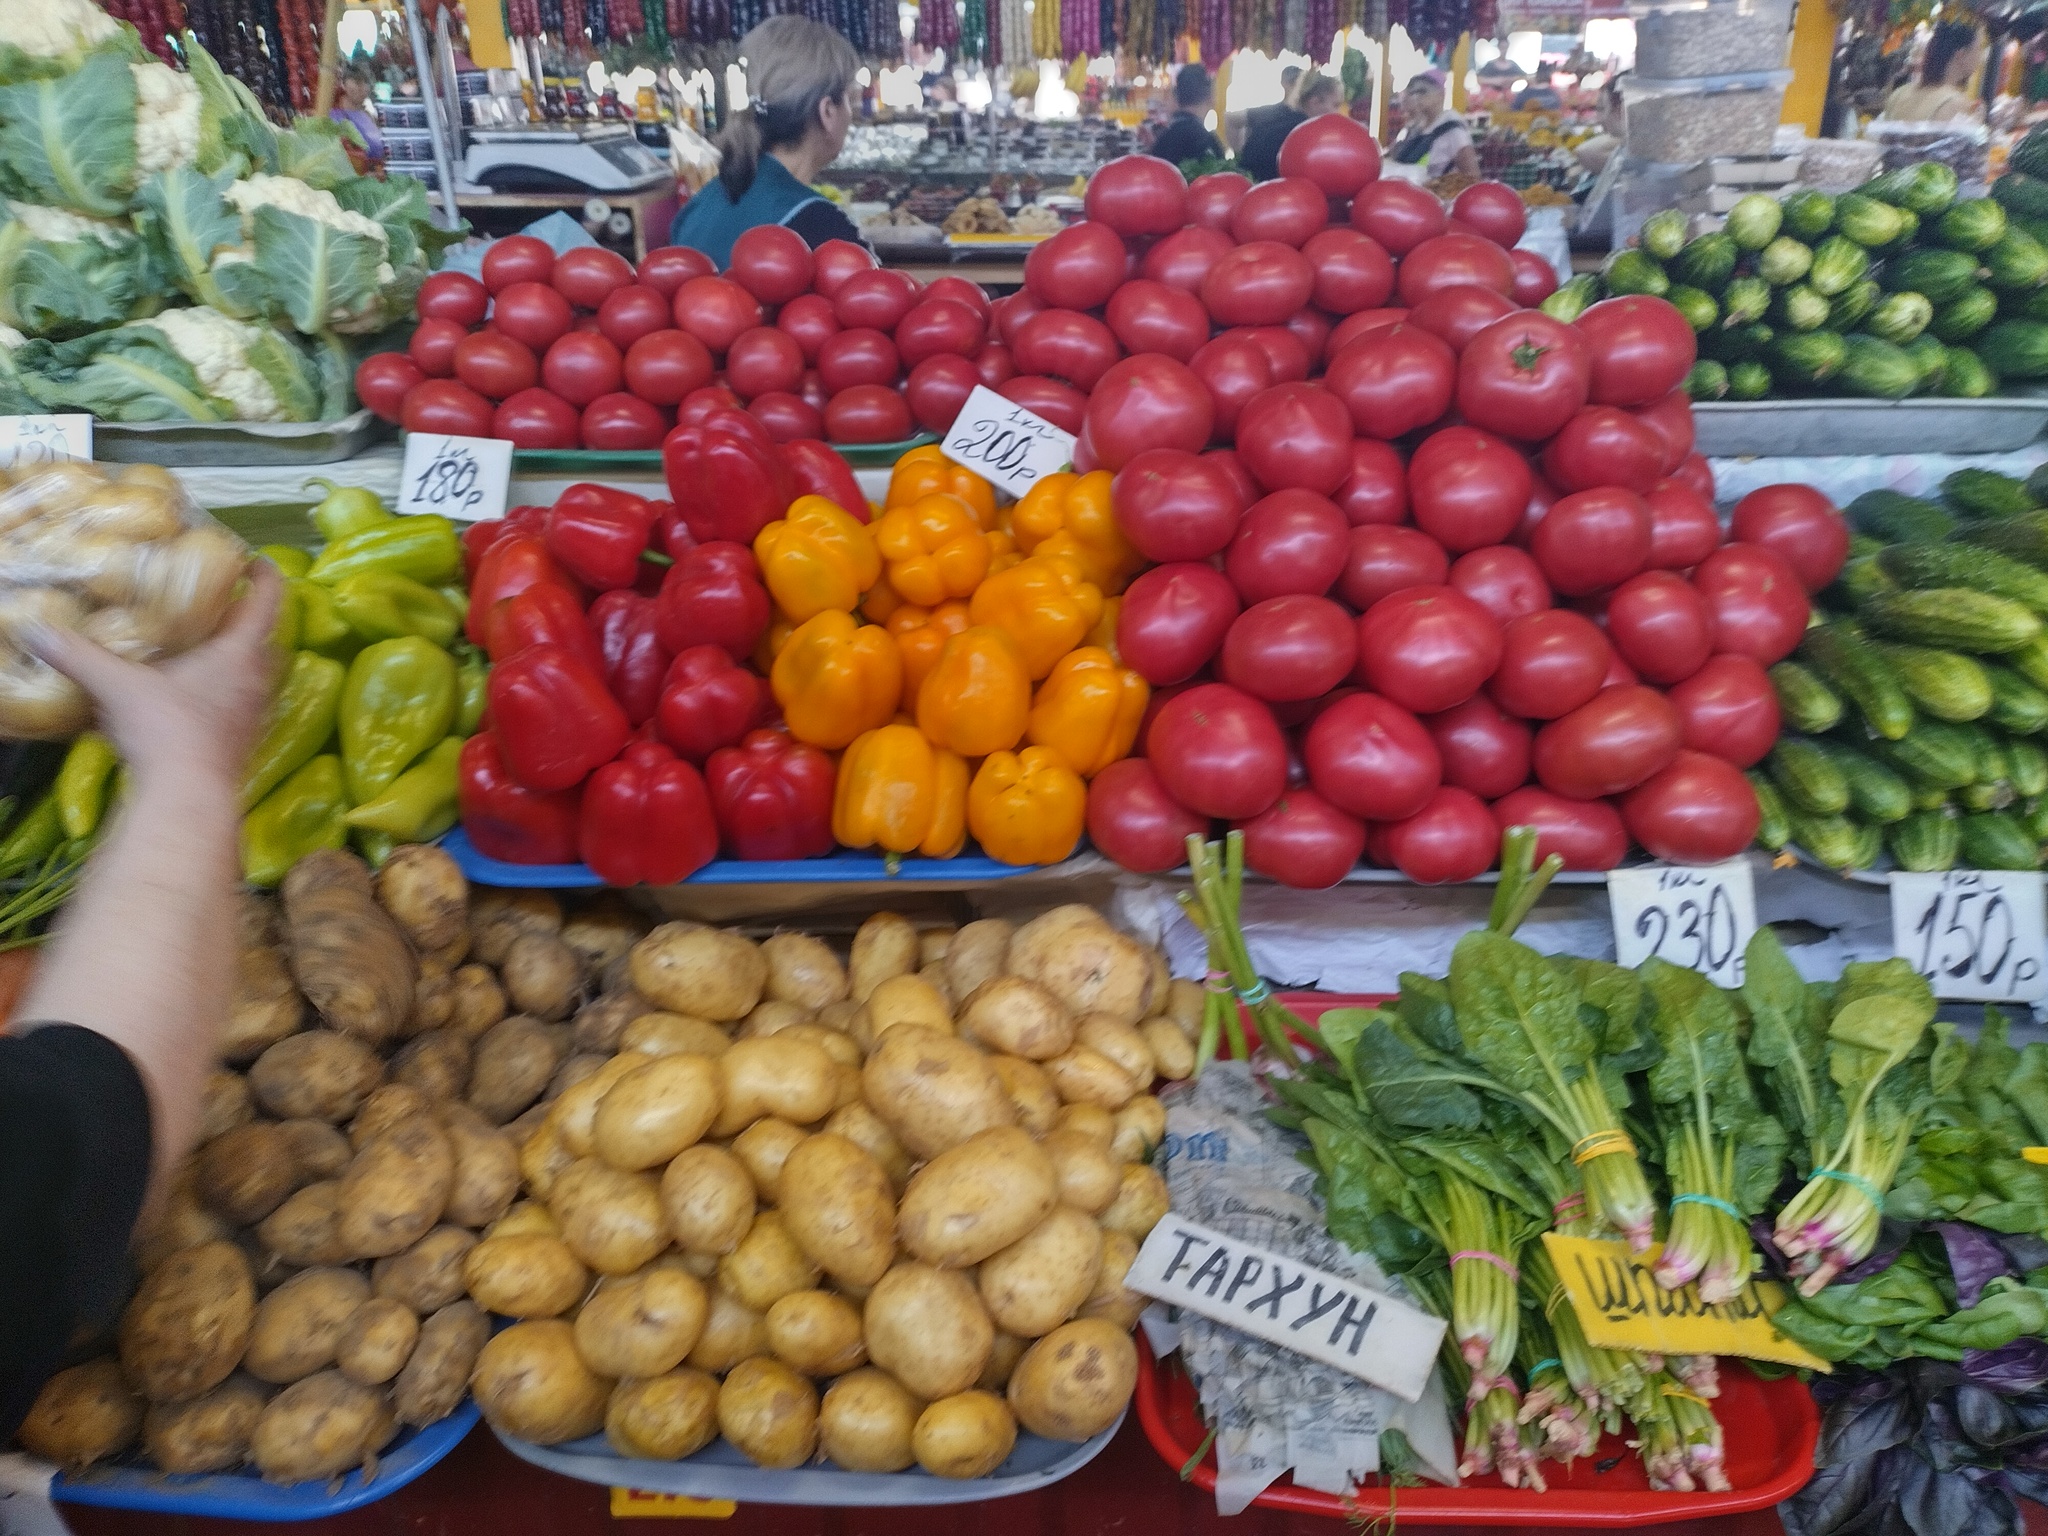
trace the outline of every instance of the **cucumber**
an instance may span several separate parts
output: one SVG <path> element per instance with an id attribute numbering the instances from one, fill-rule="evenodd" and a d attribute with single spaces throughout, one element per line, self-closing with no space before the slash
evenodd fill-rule
<path id="1" fill-rule="evenodd" d="M 1847 868 L 1866 870 L 1873 868 L 1882 855 L 1884 847 L 1882 825 L 1857 821 L 1852 818 L 1849 823 L 1856 840 L 1851 862 Z"/>
<path id="2" fill-rule="evenodd" d="M 1894 858 L 1902 870 L 1917 872 L 1943 871 L 1953 867 L 1960 845 L 1960 825 L 1958 819 L 1945 810 L 1915 811 L 1887 829 L 1886 840 Z"/>
<path id="3" fill-rule="evenodd" d="M 2000 384 L 1996 375 L 1973 351 L 1961 346 L 1949 346 L 1939 393 L 1949 398 L 1983 398 L 1996 392 Z"/>
<path id="4" fill-rule="evenodd" d="M 1994 704 L 1993 688 L 1982 663 L 1956 652 L 1914 646 L 1880 645 L 1877 650 L 1916 707 L 1943 721 L 1972 721 L 1984 715 Z"/>
<path id="5" fill-rule="evenodd" d="M 1937 309 L 1928 328 L 1937 339 L 1950 344 L 1961 343 L 1984 329 L 1996 317 L 1998 306 L 1997 296 L 1987 287 L 1973 283 L 1948 303 Z"/>
<path id="6" fill-rule="evenodd" d="M 2048 633 L 2025 646 L 2004 655 L 2003 662 L 2037 687 L 2048 689 Z"/>
<path id="7" fill-rule="evenodd" d="M 1773 665 L 1769 673 L 1784 721 L 1809 735 L 1831 730 L 1840 721 L 1843 711 L 1842 700 L 1807 667 L 1791 660 Z"/>
<path id="8" fill-rule="evenodd" d="M 1954 802 L 1963 812 L 1985 812 L 2003 810 L 2014 804 L 2015 796 L 2009 783 L 2001 781 L 1995 783 L 1970 785 L 1956 792 Z"/>
<path id="9" fill-rule="evenodd" d="M 2048 727 L 2048 694 L 2011 668 L 1993 664 L 1985 668 L 1994 699 L 1987 714 L 1991 722 L 2014 736 L 2031 736 Z"/>
<path id="10" fill-rule="evenodd" d="M 1967 815 L 1961 819 L 1961 855 L 1967 866 L 1982 869 L 2032 870 L 2040 867 L 2040 844 L 2027 831 L 2018 818 L 2002 812 Z"/>
<path id="11" fill-rule="evenodd" d="M 1946 790 L 1958 789 L 1974 782 L 1977 776 L 1977 760 L 1972 741 L 1955 724 L 1922 718 L 1906 736 L 1893 743 L 1879 740 L 1867 743 L 1868 750 L 1899 771 L 1919 787 Z"/>
<path id="12" fill-rule="evenodd" d="M 2017 650 L 2042 633 L 2042 621 L 2033 611 L 2009 599 L 1961 588 L 1940 588 L 1878 595 L 1859 603 L 1859 617 L 1872 633 L 1917 644 L 1994 654 Z"/>
<path id="13" fill-rule="evenodd" d="M 2048 573 L 1981 546 L 1942 542 L 1922 542 L 1891 547 L 1878 556 L 1881 565 L 1900 587 L 1909 590 L 1958 586 L 2013 600 L 2038 613 L 2048 613 Z"/>
<path id="14" fill-rule="evenodd" d="M 2033 800 L 2014 810 L 2012 814 L 2016 815 L 2023 829 L 2039 843 L 2048 842 L 2048 800 Z"/>
<path id="15" fill-rule="evenodd" d="M 1843 816 L 1813 816 L 1788 806 L 1787 818 L 1793 841 L 1818 863 L 1835 870 L 1856 868 L 1863 851 L 1863 837 L 1856 825 Z"/>
<path id="16" fill-rule="evenodd" d="M 1963 723 L 1953 727 L 1969 741 L 1975 762 L 1975 774 L 1973 782 L 1980 785 L 1993 785 L 2010 780 L 2010 765 L 1999 737 L 1991 731 L 1976 723 Z"/>
<path id="17" fill-rule="evenodd" d="M 1858 496 L 1843 510 L 1850 527 L 1857 533 L 1873 536 L 1889 543 L 1945 539 L 1957 526 L 1956 519 L 1938 503 L 1885 489 L 1875 489 Z"/>
<path id="18" fill-rule="evenodd" d="M 1765 398 L 1771 391 L 1773 379 L 1769 370 L 1763 363 L 1753 360 L 1734 362 L 1729 369 L 1729 398 L 1736 400 L 1757 400 Z"/>
<path id="19" fill-rule="evenodd" d="M 2029 497 L 2035 501 L 2037 505 L 2048 505 L 2048 464 L 2038 465 L 2025 479 L 2024 487 Z"/>
<path id="20" fill-rule="evenodd" d="M 1907 734 L 1914 722 L 1914 707 L 1900 683 L 1856 626 L 1839 620 L 1809 628 L 1802 639 L 1798 653 L 1829 684 L 1856 705 L 1873 732 L 1894 742 Z M 1834 807 L 1814 806 L 1808 808 L 1826 812 Z"/>
<path id="21" fill-rule="evenodd" d="M 1953 791 L 1941 788 L 1925 786 L 1916 781 L 1909 780 L 1913 785 L 1913 807 L 1916 812 L 1941 809 L 1951 804 Z"/>
<path id="22" fill-rule="evenodd" d="M 1829 603 L 1838 607 L 1857 607 L 1868 598 L 1898 591 L 1897 583 L 1885 572 L 1873 553 L 1850 559 L 1824 594 Z"/>
<path id="23" fill-rule="evenodd" d="M 1728 394 L 1729 380 L 1726 365 L 1712 359 L 1703 358 L 1696 362 L 1681 386 L 1691 401 L 1712 401 L 1724 398 Z"/>
<path id="24" fill-rule="evenodd" d="M 1943 480 L 1940 489 L 1943 499 L 1962 516 L 1968 518 L 1988 518 L 2015 515 L 2035 510 L 2036 505 L 2022 480 L 1973 466 L 1955 470 Z"/>
<path id="25" fill-rule="evenodd" d="M 1999 320 L 1972 341 L 1972 347 L 1995 373 L 2005 379 L 2031 379 L 2048 377 L 2048 323 L 2018 319 Z"/>
<path id="26" fill-rule="evenodd" d="M 1858 333 L 1844 337 L 1846 350 L 1845 361 L 1839 372 L 1839 384 L 1847 393 L 1871 398 L 1902 399 L 1913 393 L 1921 384 L 1921 373 L 1916 363 L 1900 346 L 1877 336 Z"/>
<path id="27" fill-rule="evenodd" d="M 1849 785 L 1851 814 L 1866 822 L 1884 824 L 1899 821 L 1912 811 L 1912 792 L 1904 778 L 1893 770 L 1866 754 L 1838 743 L 1821 744 Z"/>
<path id="28" fill-rule="evenodd" d="M 1746 774 L 1756 798 L 1760 815 L 1756 841 L 1758 845 L 1772 852 L 1778 852 L 1790 841 L 1791 833 L 1785 803 L 1776 788 L 1766 776 L 1750 769 Z"/>
<path id="29" fill-rule="evenodd" d="M 2016 793 L 2029 798 L 2048 794 L 2048 750 L 2032 740 L 2010 739 L 2005 743 L 2012 784 Z"/>
<path id="30" fill-rule="evenodd" d="M 1954 540 L 1989 548 L 2040 568 L 2048 569 L 2048 512 L 2031 512 L 2014 516 L 1965 523 L 1950 537 Z"/>
<path id="31" fill-rule="evenodd" d="M 1812 740 L 1796 736 L 1781 737 L 1767 759 L 1769 773 L 1784 795 L 1789 806 L 1812 815 L 1833 815 L 1845 811 L 1850 803 L 1849 782 L 1828 751 Z"/>

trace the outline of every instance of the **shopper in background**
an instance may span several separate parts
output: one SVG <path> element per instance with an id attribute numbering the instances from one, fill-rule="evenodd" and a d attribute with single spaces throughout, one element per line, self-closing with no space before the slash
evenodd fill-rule
<path id="1" fill-rule="evenodd" d="M 841 210 L 810 187 L 843 149 L 854 111 L 852 95 L 861 61 L 849 41 L 832 28 L 800 16 L 782 14 L 761 22 L 743 37 L 738 51 L 745 60 L 750 107 L 731 113 L 716 142 L 721 157 L 718 178 L 693 195 L 671 226 L 670 243 L 703 251 L 721 270 L 728 265 L 733 242 L 750 227 L 773 224 L 788 226 L 814 248 L 835 238 L 859 243 L 859 232 Z"/>
<path id="2" fill-rule="evenodd" d="M 1343 109 L 1342 84 L 1333 76 L 1318 72 L 1301 75 L 1294 84 L 1290 98 L 1252 113 L 1239 159 L 1245 171 L 1258 182 L 1278 177 L 1277 159 L 1281 145 L 1294 128 L 1318 115 Z"/>
<path id="3" fill-rule="evenodd" d="M 338 103 L 329 112 L 330 117 L 355 129 L 362 137 L 362 156 L 366 163 L 361 169 L 365 172 L 383 164 L 385 159 L 385 145 L 371 105 L 372 75 L 366 63 L 352 62 L 340 69 L 337 80 Z"/>
<path id="4" fill-rule="evenodd" d="M 1204 122 L 1214 103 L 1213 83 L 1207 69 L 1197 62 L 1181 66 L 1174 78 L 1176 112 L 1155 139 L 1149 153 L 1178 165 L 1185 161 L 1223 158 L 1224 147 Z"/>
<path id="5" fill-rule="evenodd" d="M 1280 75 L 1281 101 L 1243 111 L 1225 112 L 1223 119 L 1222 137 L 1230 154 L 1241 159 L 1245 144 L 1254 127 L 1269 117 L 1287 112 L 1296 84 L 1303 72 L 1300 66 L 1288 65 L 1283 68 Z"/>
<path id="6" fill-rule="evenodd" d="M 1616 152 L 1625 146 L 1626 134 L 1626 116 L 1621 84 L 1623 76 L 1617 73 L 1603 84 L 1598 100 L 1598 132 L 1580 143 L 1573 152 L 1583 167 L 1596 175 L 1603 170 Z"/>
<path id="7" fill-rule="evenodd" d="M 1480 169 L 1474 141 L 1461 116 L 1446 107 L 1444 77 L 1433 70 L 1412 77 L 1401 93 L 1400 108 L 1405 125 L 1390 147 L 1390 158 L 1399 163 L 1424 166 L 1426 178 L 1433 181 L 1454 171 L 1478 178 Z"/>
<path id="8" fill-rule="evenodd" d="M 1986 51 L 1981 34 L 1973 22 L 1941 22 L 1933 30 L 1924 52 L 1919 82 L 1899 86 L 1886 101 L 1884 116 L 1895 121 L 1934 122 L 1978 113 L 1980 109 L 1968 90 L 1968 83 L 1984 62 Z"/>

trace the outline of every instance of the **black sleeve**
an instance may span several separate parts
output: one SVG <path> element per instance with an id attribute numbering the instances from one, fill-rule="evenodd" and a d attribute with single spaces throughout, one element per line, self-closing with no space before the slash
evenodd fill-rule
<path id="1" fill-rule="evenodd" d="M 0 1036 L 0 1257 L 0 1444 L 7 1443 L 79 1328 L 105 1324 L 120 1304 L 127 1279 L 126 1252 L 147 1186 L 151 1155 L 150 1109 L 144 1085 L 125 1051 L 99 1034 L 70 1025 L 53 1023 L 20 1035 Z"/>
<path id="2" fill-rule="evenodd" d="M 803 237 L 813 250 L 829 240 L 838 239 L 865 246 L 857 228 L 840 208 L 829 200 L 821 198 L 805 205 L 787 220 L 787 226 Z"/>

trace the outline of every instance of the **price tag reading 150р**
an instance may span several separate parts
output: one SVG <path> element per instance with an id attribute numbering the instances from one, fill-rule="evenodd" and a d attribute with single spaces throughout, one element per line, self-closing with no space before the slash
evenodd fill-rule
<path id="1" fill-rule="evenodd" d="M 1045 476 L 1065 469 L 1072 462 L 1076 438 L 984 386 L 974 387 L 940 446 L 946 457 L 983 477 L 1019 499 Z"/>
<path id="2" fill-rule="evenodd" d="M 1937 998 L 1960 1001 L 2035 1002 L 2048 997 L 2048 933 L 2044 933 L 2043 877 L 2033 873 L 1955 870 L 1935 873 L 1894 873 L 1890 876 L 1894 950 L 1928 980 Z"/>
<path id="3" fill-rule="evenodd" d="M 1744 951 L 1757 926 L 1752 871 L 1747 861 L 1740 857 L 1720 864 L 1697 866 L 1650 865 L 1610 871 L 1608 881 L 1619 965 L 1633 967 L 1652 955 L 1702 974 L 1724 989 L 1742 984 Z"/>
<path id="4" fill-rule="evenodd" d="M 407 435 L 396 511 L 400 514 L 435 513 L 461 522 L 500 518 L 505 510 L 510 474 L 512 445 L 508 440 L 421 433 Z"/>

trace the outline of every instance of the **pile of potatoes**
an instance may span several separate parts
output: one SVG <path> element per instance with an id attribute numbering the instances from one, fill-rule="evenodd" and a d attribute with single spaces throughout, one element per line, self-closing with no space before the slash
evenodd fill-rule
<path id="1" fill-rule="evenodd" d="M 1080 1442 L 1113 1424 L 1133 1391 L 1137 1360 L 1129 1331 L 1145 1301 L 1122 1284 L 1138 1245 L 1168 1208 L 1167 1188 L 1148 1160 L 1165 1127 L 1153 1082 L 1190 1073 L 1202 994 L 1090 908 L 1068 905 L 1018 927 L 997 920 L 923 931 L 886 912 L 862 924 L 845 959 L 818 938 L 779 932 L 758 943 L 732 930 L 670 922 L 624 947 L 573 1024 L 578 1051 L 555 1078 L 556 1096 L 519 1118 L 524 1199 L 489 1227 L 463 1262 L 470 1297 L 481 1310 L 518 1320 L 484 1345 L 471 1384 L 484 1414 L 499 1432 L 546 1445 L 602 1433 L 621 1456 L 675 1460 L 721 1436 L 759 1465 L 788 1469 L 822 1457 L 847 1470 L 984 1477 L 1007 1459 L 1019 1431 Z M 522 897 L 511 912 L 546 933 L 560 918 L 553 905 Z"/>

